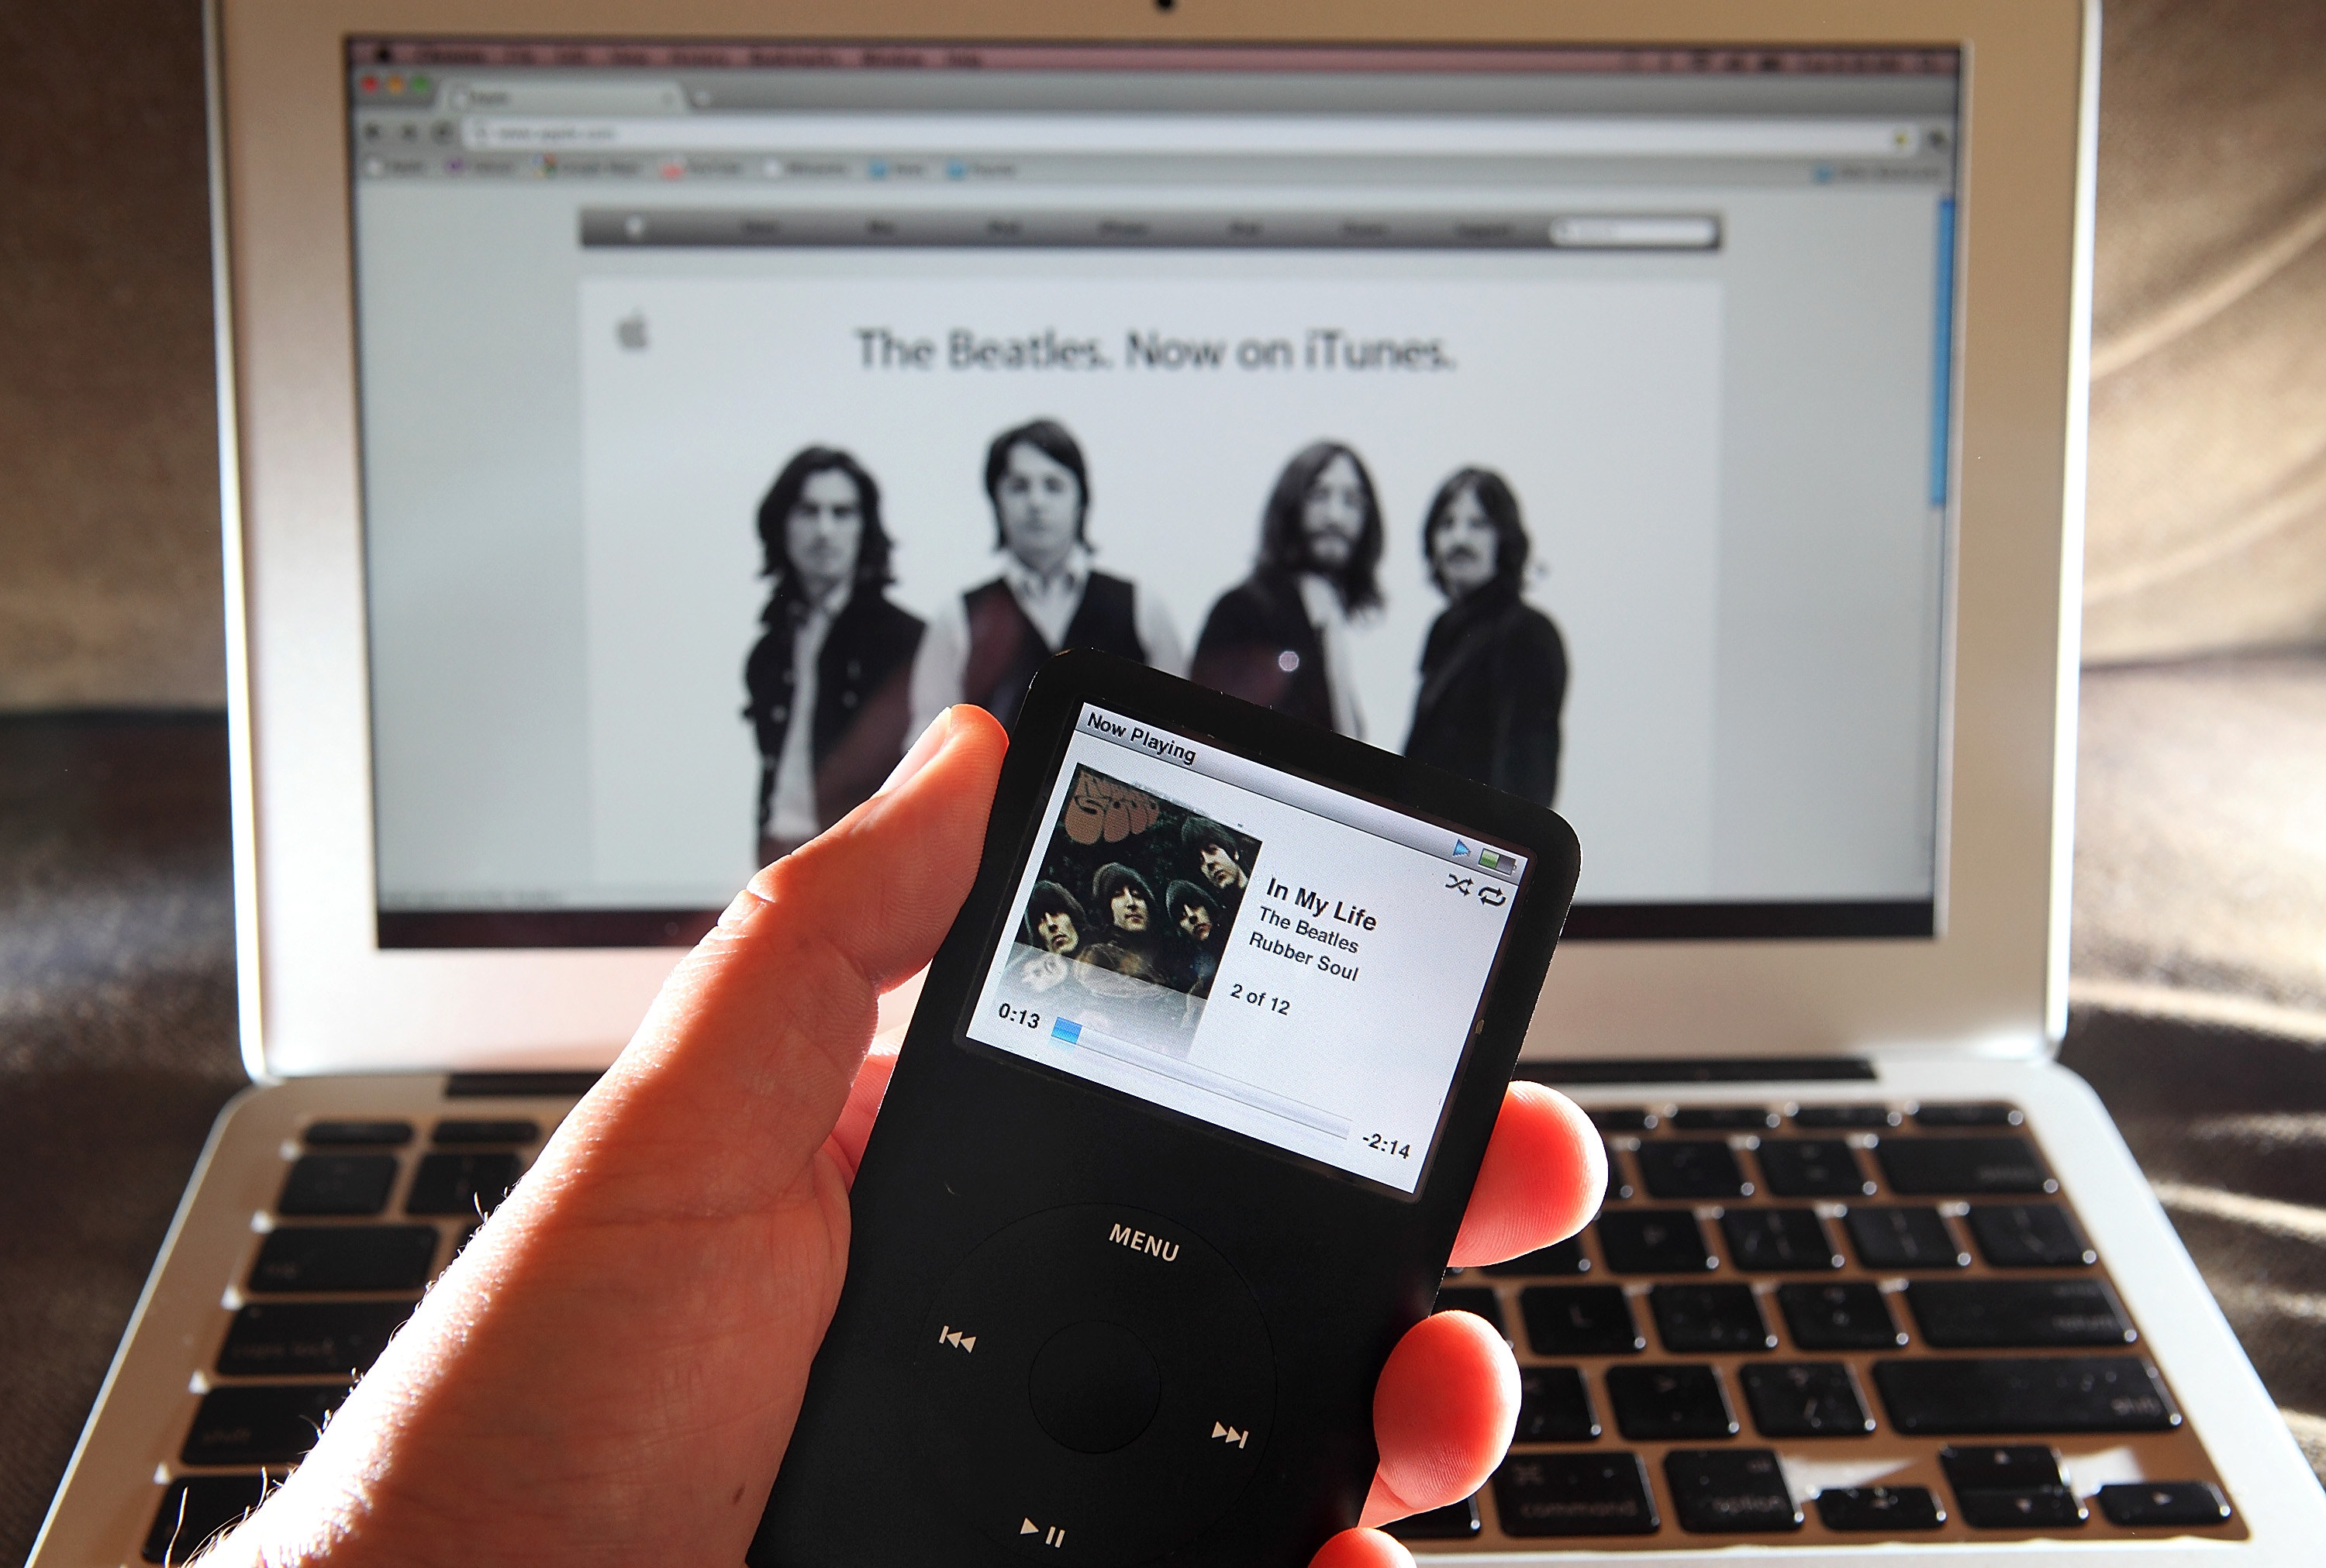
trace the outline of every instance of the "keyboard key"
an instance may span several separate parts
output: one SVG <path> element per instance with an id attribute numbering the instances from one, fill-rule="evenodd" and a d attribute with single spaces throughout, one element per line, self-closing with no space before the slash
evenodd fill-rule
<path id="1" fill-rule="evenodd" d="M 2111 1289 L 2097 1279 L 2040 1280 L 1970 1279 L 1914 1282 L 1904 1292 L 1925 1344 L 1942 1349 L 2041 1349 L 2125 1345 L 2137 1339 Z"/>
<path id="2" fill-rule="evenodd" d="M 1653 1129 L 1660 1122 L 1655 1113 L 1642 1109 L 1618 1108 L 1592 1109 L 1587 1113 L 1596 1127 L 1604 1134 L 1624 1132 L 1641 1132 Z"/>
<path id="3" fill-rule="evenodd" d="M 393 1155 L 302 1155 L 293 1164 L 276 1204 L 276 1211 L 286 1216 L 372 1216 L 384 1210 L 397 1172 L 398 1161 Z"/>
<path id="4" fill-rule="evenodd" d="M 1507 1341 L 1511 1339 L 1495 1291 L 1490 1286 L 1447 1286 L 1440 1289 L 1433 1310 L 1437 1312 L 1459 1311 L 1470 1313 L 1484 1319 Z"/>
<path id="5" fill-rule="evenodd" d="M 1894 1427 L 1908 1434 L 1951 1435 L 2121 1433 L 2171 1430 L 2182 1420 L 2152 1367 L 2138 1357 L 2092 1355 L 2070 1358 L 1895 1359 L 1875 1362 L 1875 1381 Z"/>
<path id="6" fill-rule="evenodd" d="M 2021 1490 L 2064 1485 L 2054 1450 L 2044 1444 L 1991 1445 L 1948 1445 L 1940 1449 L 1938 1459 L 1950 1486 L 1958 1492 L 1982 1490 Z"/>
<path id="7" fill-rule="evenodd" d="M 1650 1291 L 1650 1302 L 1664 1350 L 1678 1354 L 1763 1351 L 1776 1348 L 1778 1341 L 1769 1331 L 1750 1286 L 1740 1285 L 1659 1285 Z"/>
<path id="8" fill-rule="evenodd" d="M 1756 1449 L 1675 1450 L 1666 1454 L 1664 1466 L 1675 1511 L 1683 1528 L 1693 1533 L 1789 1532 L 1802 1527 L 1803 1517 L 1792 1500 L 1773 1452 Z"/>
<path id="9" fill-rule="evenodd" d="M 1521 1293 L 1521 1310 L 1530 1345 L 1536 1355 L 1557 1358 L 1635 1353 L 1647 1348 L 1645 1340 L 1640 1336 L 1622 1287 L 1613 1285 L 1531 1286 Z"/>
<path id="10" fill-rule="evenodd" d="M 1914 1114 L 1914 1120 L 1920 1127 L 1951 1128 L 1973 1127 L 2019 1127 L 2024 1124 L 2024 1115 L 2014 1107 L 2004 1104 L 1939 1104 L 1919 1106 Z"/>
<path id="11" fill-rule="evenodd" d="M 2097 1262 L 2097 1257 L 2070 1214 L 2058 1204 L 1974 1206 L 1967 1220 L 1981 1255 L 1996 1267 L 2040 1267 L 2088 1266 Z"/>
<path id="12" fill-rule="evenodd" d="M 1588 1272 L 1592 1266 L 1577 1236 L 1500 1264 L 1487 1266 L 1483 1272 L 1495 1276 L 1549 1276 L 1582 1275 Z"/>
<path id="13" fill-rule="evenodd" d="M 1757 1430 L 1763 1436 L 1776 1438 L 1866 1435 L 1875 1429 L 1847 1365 L 1840 1362 L 1790 1363 L 1752 1362 L 1740 1367 L 1738 1375 Z"/>
<path id="14" fill-rule="evenodd" d="M 1835 1250 L 1816 1211 L 1807 1208 L 1729 1209 L 1722 1217 L 1722 1228 L 1732 1259 L 1739 1269 L 1754 1272 L 1830 1270 L 1842 1266 L 1845 1259 Z"/>
<path id="15" fill-rule="evenodd" d="M 325 1419 L 349 1396 L 349 1384 L 234 1387 L 217 1387 L 203 1396 L 180 1459 L 188 1465 L 264 1466 L 294 1464 L 315 1444 Z"/>
<path id="16" fill-rule="evenodd" d="M 1846 1225 L 1861 1262 L 1872 1269 L 1958 1268 L 1968 1265 L 1971 1257 L 1957 1242 L 1936 1208 L 1907 1206 L 1852 1206 L 1846 1216 Z"/>
<path id="17" fill-rule="evenodd" d="M 1707 1272 L 1717 1267 L 1717 1261 L 1705 1242 L 1700 1225 L 1692 1211 L 1684 1209 L 1629 1211 L 1602 1215 L 1595 1223 L 1602 1254 L 1611 1270 L 1624 1274 L 1681 1274 Z"/>
<path id="18" fill-rule="evenodd" d="M 529 1119 L 447 1119 L 437 1122 L 432 1139 L 437 1146 L 507 1144 L 528 1145 L 538 1141 L 542 1134 L 537 1123 Z"/>
<path id="19" fill-rule="evenodd" d="M 1604 1145 L 1608 1174 L 1605 1202 L 1629 1201 L 1637 1195 L 1637 1189 L 1628 1175 L 1618 1149 L 1612 1141 Z"/>
<path id="20" fill-rule="evenodd" d="M 1522 1443 L 1563 1443 L 1593 1441 L 1600 1435 L 1602 1429 L 1593 1412 L 1581 1372 L 1570 1367 L 1522 1367 L 1521 1370 L 1521 1403 L 1513 1441 Z"/>
<path id="21" fill-rule="evenodd" d="M 2032 1144 L 2023 1137 L 1919 1137 L 1884 1138 L 1875 1150 L 1889 1186 L 1898 1193 L 1914 1195 L 2046 1193 L 2059 1190 Z"/>
<path id="22" fill-rule="evenodd" d="M 1634 1441 L 1714 1440 L 1735 1435 L 1739 1431 L 1715 1368 L 1700 1365 L 1674 1366 L 1621 1366 L 1609 1368 L 1605 1374 L 1609 1400 L 1618 1429 L 1625 1438 Z"/>
<path id="23" fill-rule="evenodd" d="M 221 1375 L 234 1377 L 318 1375 L 356 1376 L 370 1368 L 392 1333 L 418 1305 L 416 1299 L 401 1301 L 253 1303 L 239 1308 L 219 1355 L 217 1369 Z"/>
<path id="24" fill-rule="evenodd" d="M 310 1123 L 302 1132 L 303 1142 L 310 1147 L 340 1146 L 401 1146 L 410 1142 L 414 1133 L 411 1122 L 400 1120 L 327 1120 Z"/>
<path id="25" fill-rule="evenodd" d="M 1756 1151 L 1764 1186 L 1771 1194 L 1782 1197 L 1859 1197 L 1875 1192 L 1875 1185 L 1865 1178 L 1853 1148 L 1838 1139 L 1763 1139 Z"/>
<path id="26" fill-rule="evenodd" d="M 1644 1187 L 1651 1196 L 1661 1199 L 1731 1198 L 1750 1195 L 1752 1189 L 1744 1178 L 1734 1151 L 1726 1141 L 1715 1139 L 1644 1140 L 1635 1154 Z"/>
<path id="27" fill-rule="evenodd" d="M 1935 1530 L 1944 1523 L 1946 1516 L 1934 1495 L 1926 1487 L 1910 1486 L 1828 1489 L 1819 1493 L 1815 1502 L 1824 1527 L 1834 1532 L 1874 1532 Z"/>
<path id="28" fill-rule="evenodd" d="M 1845 1105 L 1800 1107 L 1794 1112 L 1793 1120 L 1797 1127 L 1816 1129 L 1876 1129 L 1901 1125 L 1903 1118 L 1896 1111 L 1882 1104 Z"/>
<path id="29" fill-rule="evenodd" d="M 439 1241 L 433 1225 L 282 1227 L 266 1236 L 248 1280 L 253 1293 L 299 1292 L 418 1291 L 427 1282 Z"/>
<path id="30" fill-rule="evenodd" d="M 1782 1116 L 1763 1107 L 1692 1107 L 1676 1109 L 1668 1119 L 1675 1129 L 1703 1131 L 1757 1131 L 1775 1128 L 1782 1124 Z"/>
<path id="31" fill-rule="evenodd" d="M 1498 1523 L 1505 1535 L 1522 1537 L 1651 1535 L 1661 1526 L 1644 1468 L 1636 1455 L 1627 1452 L 1513 1452 L 1495 1472 L 1492 1480 Z"/>
<path id="32" fill-rule="evenodd" d="M 1957 1490 L 1956 1498 L 1961 1519 L 1972 1528 L 1993 1530 L 2056 1529 L 2080 1526 L 2089 1517 L 2086 1509 L 2069 1489 L 2060 1485 L 2020 1490 Z"/>
<path id="33" fill-rule="evenodd" d="M 2079 1526 L 2085 1522 L 2087 1512 L 2065 1487 L 2054 1451 L 2047 1445 L 1948 1445 L 1938 1455 L 1965 1522 L 1976 1529 L 2020 1529 Z"/>
<path id="34" fill-rule="evenodd" d="M 490 1214 L 518 1180 L 521 1167 L 518 1155 L 506 1153 L 452 1154 L 434 1153 L 421 1158 L 405 1201 L 405 1213 L 414 1215 Z"/>
<path id="35" fill-rule="evenodd" d="M 1475 1496 L 1449 1505 L 1419 1513 L 1382 1526 L 1390 1535 L 1402 1540 L 1432 1540 L 1469 1539 L 1482 1533 L 1482 1522 Z"/>
<path id="36" fill-rule="evenodd" d="M 2095 1498 L 2106 1517 L 2113 1524 L 2127 1529 L 2172 1529 L 2208 1526 L 2226 1523 L 2232 1511 L 2220 1489 L 2208 1482 L 2191 1480 L 2119 1483 L 2102 1486 Z"/>
<path id="37" fill-rule="evenodd" d="M 189 1477 L 172 1482 L 164 1493 L 143 1547 L 143 1561 L 153 1563 L 186 1563 L 215 1536 L 238 1522 L 263 1499 L 268 1485 L 265 1476 L 256 1474 Z"/>
<path id="38" fill-rule="evenodd" d="M 1800 1349 L 1815 1350 L 1886 1350 L 1904 1345 L 1908 1338 L 1898 1331 L 1880 1288 L 1870 1282 L 1822 1285 L 1785 1285 L 1776 1294 L 1793 1343 Z"/>

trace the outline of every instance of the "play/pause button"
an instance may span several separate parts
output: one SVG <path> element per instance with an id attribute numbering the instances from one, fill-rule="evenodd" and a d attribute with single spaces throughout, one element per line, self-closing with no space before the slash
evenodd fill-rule
<path id="1" fill-rule="evenodd" d="M 1029 1518 L 1021 1517 L 1022 1521 L 1019 1536 L 1040 1536 L 1042 1545 L 1054 1548 L 1062 1547 L 1067 1533 L 1063 1526 L 1043 1526 Z"/>

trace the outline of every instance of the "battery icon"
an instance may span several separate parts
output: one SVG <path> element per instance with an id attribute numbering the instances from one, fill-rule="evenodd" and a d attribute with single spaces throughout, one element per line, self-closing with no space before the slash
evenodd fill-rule
<path id="1" fill-rule="evenodd" d="M 1478 865 L 1483 868 L 1491 870 L 1499 868 L 1503 863 L 1503 858 L 1493 850 L 1482 848 L 1478 852 Z"/>

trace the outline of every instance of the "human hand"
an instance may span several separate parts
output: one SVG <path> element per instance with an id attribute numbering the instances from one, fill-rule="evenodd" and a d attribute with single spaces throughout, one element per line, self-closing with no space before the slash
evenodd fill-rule
<path id="1" fill-rule="evenodd" d="M 894 1062 L 891 1050 L 870 1052 L 879 996 L 924 967 L 953 921 L 973 877 L 1006 738 L 986 714 L 954 708 L 922 737 L 885 791 L 812 844 L 761 871 L 673 974 L 633 1040 L 391 1342 L 290 1480 L 204 1561 L 212 1566 L 311 1563 L 740 1563 L 776 1474 L 844 1273 L 851 1227 L 847 1192 Z M 1381 1464 L 1363 1513 L 1367 1526 L 1466 1497 L 1499 1461 L 1515 1423 L 1518 1376 L 1508 1347 L 1478 1318 L 1448 1312 L 1416 1325 L 1383 1368 L 1374 1403 Z M 1573 1233 L 1596 1208 L 1605 1176 L 1601 1142 L 1564 1098 L 1523 1083 L 1510 1090 L 1455 1248 L 1456 1264 L 1493 1262 Z M 1390 1536 L 1360 1528 L 1335 1537 L 1315 1559 L 1320 1568 L 1410 1562 Z"/>

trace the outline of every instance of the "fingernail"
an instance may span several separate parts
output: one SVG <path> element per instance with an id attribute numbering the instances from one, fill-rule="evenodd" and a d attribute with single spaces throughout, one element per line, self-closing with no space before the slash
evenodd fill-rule
<path id="1" fill-rule="evenodd" d="M 941 750 L 952 727 L 952 708 L 946 708 L 931 721 L 875 794 L 885 795 L 911 779 Z"/>

